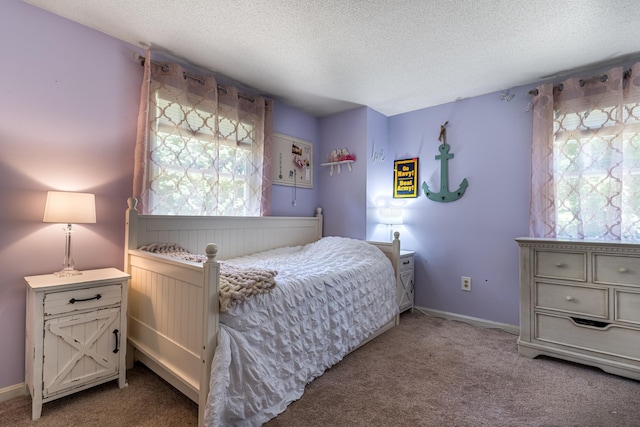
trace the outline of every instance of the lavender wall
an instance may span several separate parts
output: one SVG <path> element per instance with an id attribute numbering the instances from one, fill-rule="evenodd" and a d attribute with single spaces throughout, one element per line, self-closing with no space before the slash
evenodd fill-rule
<path id="1" fill-rule="evenodd" d="M 275 101 L 274 106 L 274 132 L 279 133 L 313 143 L 313 177 L 314 187 L 310 189 L 276 185 L 272 185 L 272 216 L 308 216 L 315 215 L 316 208 L 320 206 L 319 197 L 319 176 L 321 172 L 320 144 L 318 134 L 318 119 L 286 104 Z M 296 201 L 295 205 L 291 202 Z"/>
<path id="2" fill-rule="evenodd" d="M 77 268 L 86 269 L 113 266 L 123 268 L 124 210 L 131 187 L 133 163 L 130 156 L 133 151 L 141 76 L 140 66 L 133 63 L 131 46 L 21 2 L 12 0 L 3 2 L 0 17 L 0 48 L 3 63 L 0 84 L 0 249 L 0 337 L 0 388 L 24 382 L 25 286 L 23 276 L 49 273 L 60 269 L 64 250 L 64 234 L 60 225 L 41 223 L 47 190 L 88 191 L 96 194 L 97 223 L 77 226 L 73 238 L 73 253 Z"/>
<path id="3" fill-rule="evenodd" d="M 366 188 L 366 236 L 367 240 L 384 241 L 390 240 L 390 231 L 386 226 L 379 224 L 379 216 L 378 211 L 382 202 L 391 198 L 393 187 L 392 183 L 393 175 L 393 157 L 390 153 L 389 128 L 389 119 L 385 116 L 372 109 L 367 109 L 367 134 L 366 138 L 367 148 L 364 156 L 361 160 L 366 162 L 367 169 Z M 374 152 L 377 160 L 374 161 Z"/>
<path id="4" fill-rule="evenodd" d="M 319 172 L 320 204 L 325 213 L 324 234 L 328 236 L 340 236 L 364 239 L 366 235 L 366 196 L 367 164 L 366 160 L 367 142 L 366 136 L 367 128 L 367 114 L 368 108 L 364 107 L 320 119 L 320 162 L 326 162 L 331 150 L 347 148 L 351 154 L 356 155 L 356 162 L 352 164 L 352 172 L 343 164 L 341 173 L 334 172 L 333 176 L 329 176 L 329 167 L 323 167 Z"/>
<path id="5" fill-rule="evenodd" d="M 490 94 L 396 116 L 389 118 L 389 139 L 395 150 L 395 158 L 419 157 L 419 183 L 426 181 L 431 188 L 440 189 L 440 161 L 436 159 L 440 126 L 448 121 L 447 140 L 455 157 L 449 163 L 449 190 L 455 190 L 465 177 L 470 185 L 463 197 L 455 202 L 441 203 L 428 200 L 422 191 L 406 208 L 402 247 L 416 251 L 415 274 L 415 303 L 419 306 L 515 325 L 519 324 L 519 293 L 518 248 L 513 238 L 528 234 L 528 212 L 530 192 L 530 153 L 531 113 L 526 111 L 530 98 L 524 95 L 525 88 L 512 91 L 521 95 L 508 102 L 502 101 L 499 93 Z M 472 292 L 461 291 L 461 276 L 471 276 Z"/>

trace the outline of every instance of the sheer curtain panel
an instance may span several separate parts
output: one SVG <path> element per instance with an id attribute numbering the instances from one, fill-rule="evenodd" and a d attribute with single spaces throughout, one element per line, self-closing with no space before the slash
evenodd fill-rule
<path id="1" fill-rule="evenodd" d="M 612 240 L 640 240 L 640 65 L 635 63 L 626 73 L 621 66 L 595 77 L 569 79 L 558 85 L 544 84 L 537 88 L 538 92 L 533 101 L 532 176 L 532 189 L 530 219 L 530 235 L 536 237 Z"/>
<path id="2" fill-rule="evenodd" d="M 145 68 L 142 88 L 135 157 L 134 183 L 133 194 L 139 201 L 139 209 L 142 213 L 168 215 L 206 215 L 251 216 L 270 214 L 271 173 L 272 102 L 260 97 L 250 97 L 240 94 L 236 87 L 219 84 L 214 77 L 191 74 L 178 64 L 152 62 L 147 51 L 144 63 Z"/>

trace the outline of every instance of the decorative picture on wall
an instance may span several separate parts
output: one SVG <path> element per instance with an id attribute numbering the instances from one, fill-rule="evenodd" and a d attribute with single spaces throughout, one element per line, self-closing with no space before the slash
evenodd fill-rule
<path id="1" fill-rule="evenodd" d="M 394 185 L 393 198 L 415 198 L 418 194 L 418 158 L 411 158 L 413 159 L 395 160 L 394 163 Z"/>
<path id="2" fill-rule="evenodd" d="M 272 144 L 273 149 L 272 158 L 272 183 L 278 185 L 294 186 L 304 188 L 313 188 L 313 145 L 309 142 L 281 134 L 274 133 Z"/>

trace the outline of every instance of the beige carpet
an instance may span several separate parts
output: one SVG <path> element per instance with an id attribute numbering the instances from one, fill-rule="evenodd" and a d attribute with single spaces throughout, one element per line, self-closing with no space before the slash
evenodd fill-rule
<path id="1" fill-rule="evenodd" d="M 640 426 L 640 382 L 604 373 L 600 370 L 549 358 L 526 359 L 517 355 L 516 336 L 499 330 L 484 329 L 459 322 L 430 317 L 418 313 L 402 315 L 401 324 L 353 353 L 308 386 L 303 397 L 290 405 L 284 413 L 267 423 L 267 427 L 298 426 L 545 426 L 615 427 Z M 128 374 L 129 387 L 120 391 L 114 382 L 45 404 L 41 420 L 34 422 L 30 420 L 31 398 L 23 397 L 0 403 L 0 424 L 9 426 L 185 426 L 197 424 L 197 406 L 140 365 L 136 365 Z"/>

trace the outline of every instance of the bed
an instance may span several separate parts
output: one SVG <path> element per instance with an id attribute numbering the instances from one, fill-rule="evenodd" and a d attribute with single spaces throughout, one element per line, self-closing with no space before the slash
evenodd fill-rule
<path id="1" fill-rule="evenodd" d="M 290 343 L 287 352 L 307 354 L 305 341 L 314 340 L 326 346 L 312 349 L 304 363 L 318 361 L 319 366 L 302 366 L 298 360 L 293 360 L 290 374 L 305 372 L 306 377 L 298 380 L 308 382 L 354 349 L 389 329 L 398 322 L 397 295 L 400 243 L 397 232 L 393 242 L 365 242 L 349 239 L 322 237 L 322 214 L 319 208 L 315 217 L 198 217 L 138 215 L 135 199 L 129 198 L 126 216 L 124 269 L 131 275 L 129 291 L 127 360 L 129 368 L 137 359 L 199 405 L 199 425 L 217 425 L 231 423 L 225 411 L 227 403 L 240 400 L 231 393 L 241 384 L 257 397 L 267 393 L 263 390 L 281 381 L 277 378 L 265 385 L 233 373 L 225 375 L 226 371 L 240 353 L 248 353 L 249 366 L 271 351 L 270 347 L 283 336 L 303 335 L 305 339 Z M 220 309 L 219 289 L 226 283 L 224 269 L 259 266 L 265 271 L 274 266 L 273 260 L 301 257 L 297 264 L 329 269 L 323 273 L 325 284 L 344 279 L 337 256 L 329 265 L 329 256 L 324 256 L 323 262 L 308 262 L 311 256 L 301 252 L 323 246 L 331 252 L 334 244 L 352 245 L 351 253 L 370 252 L 375 264 L 351 276 L 348 287 L 360 292 L 361 297 L 342 296 L 340 288 L 333 294 L 308 288 L 287 302 L 289 308 L 278 310 L 285 320 L 271 328 L 271 337 L 253 337 L 252 353 L 239 346 L 238 341 L 252 341 L 237 332 L 253 322 L 258 328 L 265 318 L 274 317 L 272 303 L 285 288 L 285 280 L 296 280 L 304 271 L 289 271 L 281 265 L 275 268 L 277 285 L 273 291 L 252 298 L 226 311 Z M 247 415 L 246 425 L 258 425 L 285 409 L 288 403 L 299 398 L 301 393 L 290 393 L 280 402 L 267 402 L 268 410 L 264 413 Z M 204 262 L 176 258 L 140 249 L 153 244 L 176 244 L 191 254 L 202 254 Z M 317 331 L 306 329 L 305 319 L 320 323 L 307 302 L 316 297 L 315 306 L 332 312 L 336 317 Z M 379 294 L 368 295 L 364 288 L 379 277 L 386 283 Z M 366 304 L 383 304 L 379 307 L 350 308 L 350 298 L 369 300 Z M 367 320 L 348 317 L 352 311 L 369 312 Z M 268 374 L 268 368 L 258 368 L 247 375 L 260 377 Z M 236 417 L 251 409 L 251 403 L 237 410 Z M 270 329 L 259 334 L 270 335 Z M 361 263 L 354 257 L 353 264 Z"/>

